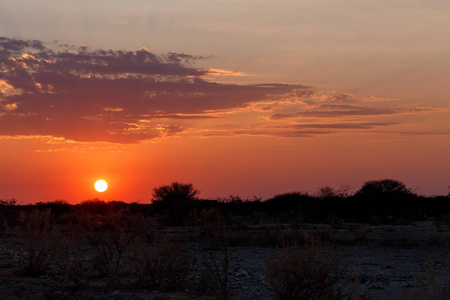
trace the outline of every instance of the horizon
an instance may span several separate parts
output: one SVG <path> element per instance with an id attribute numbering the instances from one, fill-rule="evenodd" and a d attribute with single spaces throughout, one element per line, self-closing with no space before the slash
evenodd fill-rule
<path id="1" fill-rule="evenodd" d="M 373 180 L 365 182 L 361 187 L 356 190 L 349 186 L 342 186 L 335 188 L 328 186 L 323 186 L 313 193 L 306 191 L 290 191 L 278 194 L 265 198 L 254 196 L 245 198 L 238 195 L 228 195 L 228 197 L 201 197 L 201 192 L 190 183 L 173 182 L 169 184 L 154 187 L 152 194 L 152 198 L 148 200 L 126 201 L 122 201 L 114 199 L 103 199 L 99 197 L 87 199 L 83 199 L 72 203 L 63 199 L 58 199 L 47 201 L 40 201 L 33 203 L 23 203 L 14 198 L 6 199 L 0 199 L 0 206 L 8 207 L 17 206 L 28 206 L 69 205 L 73 206 L 84 205 L 89 205 L 97 203 L 109 204 L 120 203 L 128 205 L 132 204 L 147 205 L 163 201 L 170 201 L 170 196 L 166 195 L 167 191 L 178 191 L 180 199 L 184 201 L 188 200 L 215 202 L 226 204 L 235 202 L 242 203 L 271 201 L 277 199 L 284 199 L 289 198 L 294 199 L 298 196 L 304 199 L 312 198 L 321 201 L 325 201 L 335 199 L 332 201 L 358 199 L 370 199 L 371 196 L 375 196 L 377 200 L 386 205 L 387 203 L 382 201 L 388 199 L 394 200 L 398 198 L 399 203 L 413 199 L 419 199 L 426 200 L 450 197 L 450 185 L 448 195 L 425 195 L 417 193 L 414 189 L 408 187 L 402 182 L 398 180 L 385 178 L 380 180 Z M 103 180 L 98 180 L 95 184 L 95 189 L 102 194 L 107 190 L 107 183 Z M 181 190 L 177 188 L 173 186 L 182 186 Z M 186 192 L 189 188 L 192 192 L 190 193 Z"/>
<path id="2" fill-rule="evenodd" d="M 448 30 L 450 3 L 411 1 L 364 3 L 354 0 L 343 3 L 284 0 L 276 4 L 269 1 L 207 2 L 201 0 L 152 2 L 136 0 L 130 2 L 82 1 L 55 6 L 48 0 L 24 4 L 6 1 L 0 4 L 0 200 L 14 198 L 23 203 L 45 202 L 60 199 L 73 203 L 94 198 L 127 202 L 150 201 L 153 188 L 176 181 L 193 184 L 205 199 L 225 198 L 235 195 L 244 199 L 256 197 L 267 199 L 278 194 L 299 191 L 314 194 L 322 186 L 350 186 L 354 192 L 368 181 L 389 178 L 399 180 L 418 194 L 428 196 L 447 195 L 450 184 L 450 122 L 449 87 L 450 69 Z M 93 187 L 99 178 L 108 182 L 108 189 L 100 194 Z"/>

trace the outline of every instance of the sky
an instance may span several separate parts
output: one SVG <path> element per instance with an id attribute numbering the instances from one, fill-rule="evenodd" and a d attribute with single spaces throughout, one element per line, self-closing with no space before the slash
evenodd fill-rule
<path id="1" fill-rule="evenodd" d="M 192 183 L 200 192 L 200 197 L 213 199 L 234 196 L 266 199 L 281 193 L 296 191 L 315 193 L 323 186 L 350 186 L 353 193 L 367 181 L 389 178 L 399 180 L 420 195 L 446 195 L 450 184 L 450 27 L 450 1 L 385 0 L 375 1 L 347 0 L 216 1 L 196 0 L 126 0 L 54 1 L 0 0 L 0 199 L 16 198 L 22 204 L 58 200 L 76 203 L 93 198 L 130 202 L 150 202 L 155 187 L 173 182 Z M 110 187 L 103 193 L 96 192 L 93 185 L 97 179 L 105 179 Z"/>

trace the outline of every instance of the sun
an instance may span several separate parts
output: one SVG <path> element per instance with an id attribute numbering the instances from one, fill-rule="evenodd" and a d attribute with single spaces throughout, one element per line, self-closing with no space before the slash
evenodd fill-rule
<path id="1" fill-rule="evenodd" d="M 108 186 L 107 182 L 104 180 L 100 180 L 96 181 L 94 186 L 96 191 L 101 192 L 103 192 L 107 190 Z"/>

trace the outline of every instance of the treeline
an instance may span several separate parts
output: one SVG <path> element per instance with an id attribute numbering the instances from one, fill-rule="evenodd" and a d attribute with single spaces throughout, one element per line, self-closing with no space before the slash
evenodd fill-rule
<path id="1" fill-rule="evenodd" d="M 105 202 L 97 199 L 89 200 L 73 205 L 63 201 L 40 202 L 33 205 L 18 205 L 14 199 L 8 200 L 0 200 L 0 213 L 3 220 L 15 220 L 21 211 L 37 209 L 42 210 L 50 210 L 52 214 L 62 222 L 72 223 L 70 216 L 89 215 L 100 215 L 123 212 L 155 218 L 159 225 L 172 226 L 193 226 L 213 222 L 223 225 L 250 224 L 259 225 L 269 223 L 317 223 L 350 222 L 369 222 L 373 224 L 400 224 L 406 222 L 425 220 L 433 218 L 450 219 L 450 197 L 446 196 L 427 197 L 418 195 L 408 188 L 401 181 L 390 179 L 368 181 L 355 193 L 350 195 L 346 187 L 337 190 L 330 187 L 323 187 L 314 195 L 301 192 L 292 192 L 277 195 L 264 201 L 258 198 L 250 199 L 242 199 L 236 195 L 229 198 L 209 200 L 199 198 L 199 191 L 194 188 L 192 184 L 186 184 L 175 182 L 169 185 L 164 185 L 154 189 L 151 204 L 127 203 L 116 201 Z"/>

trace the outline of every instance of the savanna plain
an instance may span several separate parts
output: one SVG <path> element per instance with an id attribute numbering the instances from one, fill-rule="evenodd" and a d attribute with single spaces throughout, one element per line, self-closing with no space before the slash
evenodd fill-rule
<path id="1" fill-rule="evenodd" d="M 398 180 L 385 179 L 366 182 L 357 192 L 350 194 L 348 188 L 321 187 L 316 194 L 294 192 L 277 195 L 270 199 L 242 199 L 236 195 L 225 199 L 198 199 L 199 191 L 191 184 L 175 183 L 154 188 L 152 204 L 130 203 L 94 199 L 72 204 L 62 201 L 41 202 L 30 205 L 19 205 L 15 199 L 0 200 L 0 294 L 3 299 L 450 299 L 450 200 L 448 196 L 419 196 Z"/>

